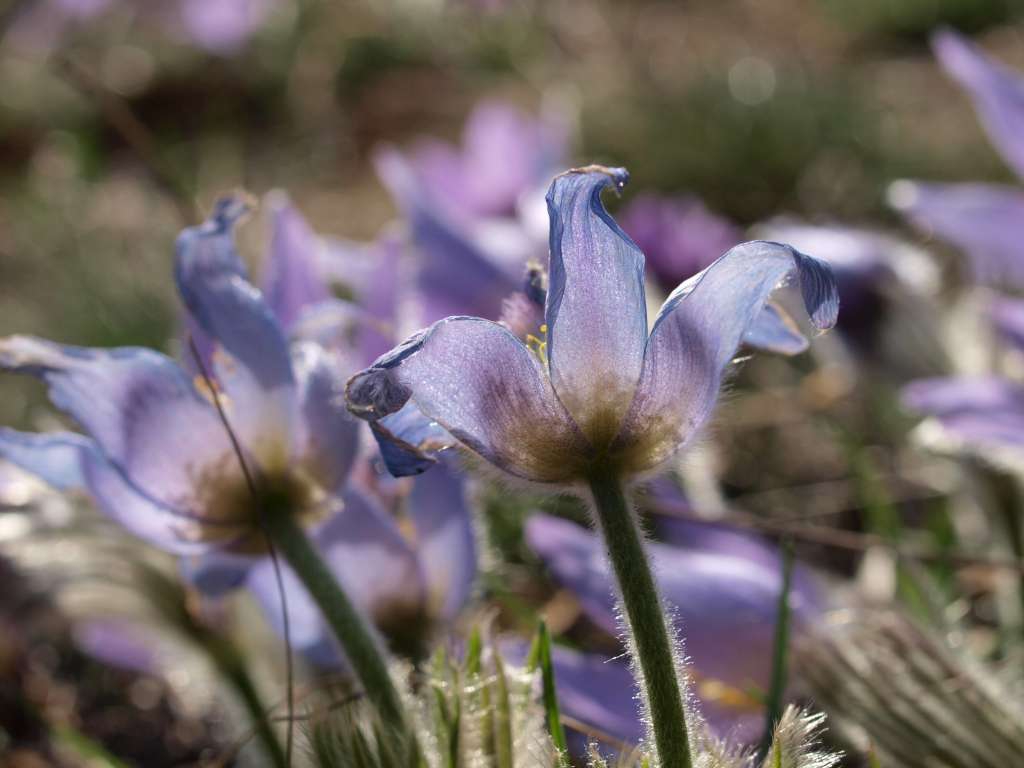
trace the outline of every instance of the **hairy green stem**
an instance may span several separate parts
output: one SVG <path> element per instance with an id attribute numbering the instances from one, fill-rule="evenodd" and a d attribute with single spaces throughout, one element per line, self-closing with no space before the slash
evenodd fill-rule
<path id="1" fill-rule="evenodd" d="M 291 566 L 305 586 L 340 644 L 355 675 L 361 684 L 369 701 L 374 705 L 383 722 L 393 727 L 415 747 L 415 737 L 398 693 L 389 674 L 384 653 L 367 625 L 292 515 L 282 510 L 268 510 L 263 520 L 264 530 L 276 549 Z"/>
<path id="2" fill-rule="evenodd" d="M 629 647 L 643 678 L 643 696 L 652 725 L 656 750 L 661 768 L 692 768 L 688 728 L 674 650 L 674 637 L 668 626 L 662 604 L 643 545 L 643 538 L 625 495 L 621 482 L 612 472 L 592 474 L 589 483 L 597 518 L 616 578 L 632 641 Z"/>

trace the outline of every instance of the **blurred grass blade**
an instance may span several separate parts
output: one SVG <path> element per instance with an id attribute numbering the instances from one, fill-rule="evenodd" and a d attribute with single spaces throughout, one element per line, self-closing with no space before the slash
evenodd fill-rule
<path id="1" fill-rule="evenodd" d="M 496 750 L 497 768 L 513 768 L 513 732 L 512 711 L 509 690 L 508 681 L 500 653 L 493 653 L 495 671 L 494 682 L 494 715 L 493 722 Z"/>
<path id="2" fill-rule="evenodd" d="M 547 719 L 550 736 L 559 755 L 559 763 L 564 766 L 568 764 L 568 750 L 566 736 L 561 721 L 555 684 L 555 679 L 551 657 L 551 644 L 550 635 L 545 622 L 541 621 L 539 625 L 537 634 L 531 654 L 531 659 L 535 648 L 537 657 L 533 665 L 539 664 L 542 673 L 543 701 Z"/>
<path id="3" fill-rule="evenodd" d="M 776 727 L 781 717 L 784 695 L 787 682 L 787 672 L 789 648 L 790 608 L 789 594 L 791 589 L 794 558 L 792 542 L 785 540 L 781 547 L 782 586 L 778 602 L 773 647 L 771 678 L 766 707 L 765 731 L 762 742 L 762 754 L 768 754 Z"/>

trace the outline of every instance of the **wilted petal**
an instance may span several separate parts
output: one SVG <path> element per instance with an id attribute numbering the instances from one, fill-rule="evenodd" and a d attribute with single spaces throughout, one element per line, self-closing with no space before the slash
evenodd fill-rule
<path id="1" fill-rule="evenodd" d="M 420 476 L 414 481 L 408 508 L 416 533 L 416 550 L 419 554 L 429 594 L 427 599 L 431 614 L 448 621 L 453 620 L 469 598 L 477 570 L 476 545 L 470 508 L 467 502 L 463 478 L 442 462 L 431 471 Z"/>
<path id="2" fill-rule="evenodd" d="M 359 448 L 361 425 L 346 409 L 343 388 L 346 377 L 339 360 L 316 344 L 306 343 L 297 346 L 295 353 L 302 416 L 304 420 L 306 441 L 303 447 L 303 463 L 322 487 L 329 492 L 338 492 L 343 489 Z"/>
<path id="3" fill-rule="evenodd" d="M 198 325 L 230 356 L 230 360 L 215 357 L 217 379 L 233 403 L 232 424 L 248 447 L 266 463 L 286 461 L 289 447 L 286 442 L 294 407 L 294 379 L 287 342 L 283 330 L 260 291 L 249 282 L 246 270 L 234 247 L 233 226 L 248 208 L 240 198 L 226 198 L 219 201 L 211 218 L 202 225 L 184 230 L 176 242 L 175 276 L 181 296 Z"/>
<path id="4" fill-rule="evenodd" d="M 80 490 L 84 488 L 84 479 L 82 469 L 83 454 L 96 450 L 96 444 L 90 439 L 78 434 L 69 432 L 43 433 L 27 433 L 0 427 L 0 456 L 59 490 Z"/>
<path id="5" fill-rule="evenodd" d="M 424 416 L 440 425 L 462 443 L 510 474 L 541 482 L 558 482 L 579 475 L 578 463 L 587 456 L 589 448 L 556 397 L 536 357 L 506 329 L 496 323 L 476 318 L 452 317 L 439 322 L 417 334 L 350 380 L 347 391 L 350 410 L 372 422 L 396 412 L 412 400 Z"/>
<path id="6" fill-rule="evenodd" d="M 606 444 L 613 438 L 639 381 L 647 332 L 643 254 L 607 213 L 601 200 L 601 190 L 611 185 L 618 191 L 629 179 L 625 170 L 593 167 L 563 174 L 553 181 L 547 197 L 550 220 L 550 276 L 545 315 L 547 327 L 547 354 L 551 379 L 559 398 L 592 442 Z"/>
<path id="7" fill-rule="evenodd" d="M 321 246 L 319 240 L 304 218 L 283 192 L 268 196 L 267 203 L 271 218 L 271 236 L 263 284 L 267 302 L 283 328 L 289 331 L 305 309 L 330 297 L 330 293 L 317 268 L 317 253 Z"/>
<path id="8" fill-rule="evenodd" d="M 909 218 L 913 224 L 927 234 L 933 234 L 961 249 L 969 256 L 974 277 L 980 281 L 1024 285 L 1024 247 L 1020 235 L 1020 223 L 1024 218 L 1024 192 L 1009 186 L 975 183 L 953 184 L 937 184 L 907 181 L 898 181 L 889 188 L 889 203 Z"/>
<path id="9" fill-rule="evenodd" d="M 1007 446 L 1018 448 L 1024 445 L 1024 388 L 1009 380 L 995 377 L 951 377 L 919 380 L 905 387 L 902 394 L 903 403 L 910 410 L 936 418 L 947 432 L 972 446 Z"/>
<path id="10" fill-rule="evenodd" d="M 828 265 L 805 255 L 788 246 L 764 241 L 752 241 L 735 247 L 702 272 L 679 286 L 664 304 L 655 323 L 645 353 L 642 378 L 616 446 L 624 452 L 627 468 L 638 472 L 664 460 L 688 440 L 708 418 L 716 400 L 725 369 L 754 322 L 760 316 L 771 293 L 786 280 L 795 277 L 813 325 L 824 330 L 836 322 L 839 301 L 836 284 Z"/>
<path id="11" fill-rule="evenodd" d="M 981 120 L 993 143 L 1019 175 L 1024 177 L 1024 79 L 1016 72 L 989 58 L 971 41 L 949 29 L 935 33 L 932 41 L 935 54 L 945 71 L 969 91 Z"/>
<path id="12" fill-rule="evenodd" d="M 216 479 L 226 485 L 234 478 L 240 483 L 238 463 L 224 428 L 211 404 L 203 400 L 178 365 L 172 359 L 147 349 L 121 348 L 106 350 L 64 346 L 29 337 L 11 337 L 0 341 L 0 368 L 37 375 L 47 382 L 52 403 L 75 419 L 95 440 L 104 455 L 119 466 L 128 478 L 146 493 L 169 507 L 193 513 L 208 506 L 200 498 L 204 483 Z"/>

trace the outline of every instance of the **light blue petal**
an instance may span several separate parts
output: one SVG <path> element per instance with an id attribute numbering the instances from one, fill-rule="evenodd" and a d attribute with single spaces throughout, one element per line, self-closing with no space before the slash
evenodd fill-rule
<path id="1" fill-rule="evenodd" d="M 435 468 L 414 480 L 408 508 L 416 533 L 416 549 L 423 567 L 432 615 L 447 621 L 453 621 L 469 598 L 477 571 L 477 551 L 471 510 L 467 502 L 465 484 L 462 476 L 441 461 Z"/>
<path id="2" fill-rule="evenodd" d="M 601 200 L 601 191 L 609 186 L 620 190 L 629 179 L 625 170 L 592 167 L 562 174 L 553 181 L 547 196 L 550 224 L 550 275 L 545 314 L 547 329 L 546 351 L 551 379 L 558 397 L 594 446 L 606 446 L 617 432 L 639 381 L 647 333 L 643 254 L 607 213 Z"/>
<path id="3" fill-rule="evenodd" d="M 59 490 L 82 490 L 85 484 L 82 468 L 83 453 L 97 450 L 92 440 L 76 433 L 62 432 L 40 434 L 21 432 L 6 428 L 0 428 L 0 457 L 18 466 Z"/>
<path id="4" fill-rule="evenodd" d="M 39 376 L 48 384 L 51 402 L 78 422 L 95 441 L 100 451 L 141 491 L 169 507 L 193 515 L 206 515 L 207 481 L 215 481 L 222 487 L 241 480 L 239 465 L 227 435 L 212 405 L 201 397 L 179 366 L 172 359 L 150 350 L 135 348 L 95 349 L 60 345 L 29 337 L 9 337 L 0 341 L 0 368 Z"/>
<path id="5" fill-rule="evenodd" d="M 411 400 L 425 417 L 441 426 L 460 442 L 508 473 L 540 482 L 560 482 L 580 475 L 579 463 L 587 457 L 590 449 L 555 396 L 537 358 L 503 326 L 479 318 L 453 317 L 441 321 L 415 335 L 350 380 L 346 391 L 350 409 L 358 416 L 374 423 L 398 411 Z"/>
<path id="6" fill-rule="evenodd" d="M 240 198 L 226 198 L 219 201 L 211 218 L 202 225 L 184 230 L 176 242 L 175 276 L 180 294 L 196 322 L 231 359 L 216 359 L 216 377 L 235 406 L 232 423 L 250 449 L 267 463 L 286 461 L 289 449 L 288 434 L 294 415 L 294 379 L 286 337 L 280 324 L 259 290 L 249 282 L 247 273 L 234 247 L 233 230 L 235 223 L 248 209 Z"/>
<path id="7" fill-rule="evenodd" d="M 829 266 L 786 245 L 763 241 L 752 241 L 735 247 L 702 272 L 680 285 L 662 306 L 647 345 L 641 381 L 615 448 L 624 451 L 629 470 L 640 471 L 656 465 L 676 451 L 704 424 L 713 409 L 726 368 L 775 289 L 788 278 L 797 280 L 804 303 L 813 325 L 821 330 L 835 325 L 839 308 L 838 288 Z"/>
<path id="8" fill-rule="evenodd" d="M 783 309 L 768 302 L 743 337 L 743 343 L 760 349 L 787 355 L 795 355 L 804 352 L 810 344 Z"/>

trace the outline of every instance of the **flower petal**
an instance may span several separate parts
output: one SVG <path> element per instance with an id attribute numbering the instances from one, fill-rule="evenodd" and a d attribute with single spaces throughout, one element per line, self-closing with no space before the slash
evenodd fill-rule
<path id="1" fill-rule="evenodd" d="M 561 482 L 579 475 L 579 463 L 590 449 L 557 399 L 536 357 L 503 326 L 479 318 L 453 317 L 441 321 L 415 335 L 350 380 L 347 391 L 350 409 L 357 415 L 372 422 L 396 412 L 412 400 L 425 417 L 438 423 L 459 441 L 495 465 L 516 476 L 540 482 Z"/>
<path id="2" fill-rule="evenodd" d="M 371 428 L 387 470 L 395 477 L 418 475 L 437 464 L 436 454 L 455 445 L 457 441 L 440 425 L 423 415 L 414 402 L 409 401 L 400 410 L 381 419 L 371 422 Z"/>
<path id="3" fill-rule="evenodd" d="M 432 470 L 415 479 L 409 501 L 409 512 L 416 531 L 416 549 L 419 554 L 429 594 L 428 600 L 431 614 L 448 621 L 453 621 L 470 596 L 477 570 L 477 551 L 471 511 L 466 499 L 463 478 L 442 461 Z"/>
<path id="4" fill-rule="evenodd" d="M 383 149 L 376 154 L 375 159 L 379 173 L 405 215 L 411 229 L 410 236 L 420 255 L 417 273 L 417 284 L 422 304 L 421 322 L 430 323 L 450 315 L 464 315 L 473 314 L 489 318 L 498 316 L 503 298 L 515 288 L 515 278 L 498 265 L 489 255 L 478 247 L 468 231 L 432 205 L 405 159 L 395 149 Z"/>
<path id="5" fill-rule="evenodd" d="M 979 116 L 993 143 L 1019 175 L 1024 177 L 1024 76 L 987 57 L 980 48 L 966 38 L 946 28 L 936 33 L 932 40 L 933 49 L 942 67 L 970 93 Z"/>
<path id="6" fill-rule="evenodd" d="M 418 629 L 425 603 L 425 587 L 417 558 L 391 518 L 369 497 L 351 490 L 346 496 L 344 508 L 329 519 L 312 535 L 314 542 L 350 600 L 386 635 Z M 344 665 L 344 659 L 313 601 L 290 568 L 282 564 L 289 621 L 293 644 L 317 662 L 326 666 Z M 272 563 L 265 557 L 252 569 L 249 584 L 274 628 L 283 635 L 283 616 Z"/>
<path id="7" fill-rule="evenodd" d="M 226 433 L 213 407 L 199 395 L 180 367 L 168 357 L 147 349 L 121 348 L 106 350 L 64 346 L 29 337 L 11 337 L 0 341 L 0 368 L 37 375 L 48 383 L 51 402 L 81 424 L 107 458 L 119 466 L 133 484 L 168 507 L 192 514 L 208 511 L 202 499 L 208 481 L 242 483 L 238 462 Z"/>
<path id="8" fill-rule="evenodd" d="M 788 278 L 795 277 L 800 286 L 803 301 L 813 324 L 821 330 L 833 326 L 838 314 L 838 291 L 830 266 L 782 244 L 754 240 L 735 247 L 702 272 L 680 285 L 663 305 L 647 343 L 641 380 L 615 448 L 624 451 L 628 470 L 643 471 L 664 460 L 686 442 L 708 418 L 716 401 L 724 370 L 756 319 L 760 316 L 771 293 Z"/>
<path id="9" fill-rule="evenodd" d="M 295 347 L 295 366 L 300 385 L 301 412 L 305 423 L 306 444 L 303 449 L 303 463 L 322 487 L 329 492 L 340 492 L 344 487 L 359 449 L 361 425 L 345 408 L 344 393 L 341 386 L 345 378 L 342 365 L 335 357 L 316 344 L 302 343 Z"/>
<path id="10" fill-rule="evenodd" d="M 743 343 L 761 349 L 787 355 L 800 354 L 809 347 L 809 342 L 795 325 L 791 317 L 780 307 L 768 302 L 743 336 Z"/>
<path id="11" fill-rule="evenodd" d="M 1018 351 L 1024 352 L 1024 300 L 1019 299 L 999 298 L 993 302 L 990 313 L 994 327 L 1001 337 L 1015 347 Z"/>
<path id="12" fill-rule="evenodd" d="M 902 398 L 905 407 L 913 411 L 936 418 L 947 432 L 970 445 L 979 447 L 1002 446 L 1017 448 L 1024 446 L 1024 388 L 1009 380 L 995 377 L 950 377 L 915 381 L 903 389 Z"/>
<path id="13" fill-rule="evenodd" d="M 294 408 L 294 379 L 287 341 L 281 326 L 260 292 L 249 282 L 246 270 L 234 247 L 232 231 L 235 223 L 248 209 L 240 198 L 225 198 L 218 203 L 211 218 L 202 225 L 184 230 L 176 242 L 175 275 L 181 297 L 198 324 L 232 360 L 217 359 L 216 376 L 234 405 L 232 424 L 246 445 L 266 463 L 286 461 L 288 452 L 287 439 Z"/>
<path id="14" fill-rule="evenodd" d="M 244 585 L 250 570 L 261 559 L 216 550 L 194 556 L 182 558 L 179 568 L 183 578 L 206 596 L 210 598 L 219 598 Z"/>
<path id="15" fill-rule="evenodd" d="M 59 490 L 84 490 L 85 482 L 82 469 L 83 453 L 96 450 L 96 444 L 90 439 L 76 433 L 66 432 L 44 433 L 27 433 L 0 427 L 0 456 Z"/>
<path id="16" fill-rule="evenodd" d="M 767 690 L 777 602 L 781 587 L 781 569 L 723 552 L 706 552 L 650 543 L 647 547 L 661 592 L 674 611 L 696 678 L 713 679 L 741 691 L 753 685 Z M 613 597 L 614 583 L 601 542 L 596 535 L 570 522 L 536 514 L 526 524 L 527 543 L 543 558 L 557 580 L 573 592 L 588 617 L 610 634 L 618 634 Z M 793 615 L 799 627 L 816 615 L 814 608 L 801 592 L 790 593 Z"/>
<path id="17" fill-rule="evenodd" d="M 321 247 L 319 240 L 304 218 L 283 192 L 268 194 L 267 203 L 271 218 L 271 237 L 263 284 L 263 291 L 269 306 L 283 328 L 290 329 L 305 309 L 330 297 L 330 293 L 317 268 L 317 253 Z"/>
<path id="18" fill-rule="evenodd" d="M 593 443 L 609 443 L 617 432 L 640 377 L 647 327 L 643 254 L 607 213 L 600 198 L 604 187 L 622 188 L 629 179 L 626 170 L 594 167 L 564 173 L 553 181 L 547 197 L 550 220 L 550 278 L 545 314 L 547 329 L 547 355 L 551 380 L 559 398 Z"/>
<path id="19" fill-rule="evenodd" d="M 935 184 L 902 180 L 894 183 L 890 188 L 888 196 L 891 205 L 909 218 L 912 223 L 926 234 L 935 235 L 963 250 L 969 256 L 974 279 L 986 283 L 1009 283 L 1016 286 L 1024 286 L 1024 248 L 1020 236 L 1020 223 L 1024 217 L 1024 192 L 1009 186 L 975 183 L 953 184 Z"/>

